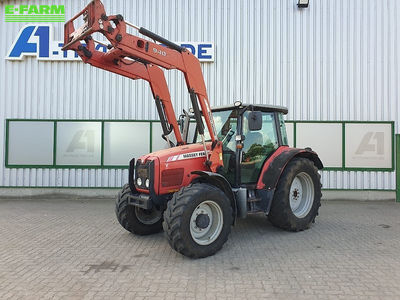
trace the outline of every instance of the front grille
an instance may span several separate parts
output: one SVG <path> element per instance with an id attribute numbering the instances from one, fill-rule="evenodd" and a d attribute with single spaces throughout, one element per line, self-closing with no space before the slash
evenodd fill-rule
<path id="1" fill-rule="evenodd" d="M 171 169 L 162 171 L 161 178 L 161 183 L 163 187 L 178 186 L 182 184 L 184 173 L 184 169 L 182 168 L 177 168 L 175 169 Z"/>

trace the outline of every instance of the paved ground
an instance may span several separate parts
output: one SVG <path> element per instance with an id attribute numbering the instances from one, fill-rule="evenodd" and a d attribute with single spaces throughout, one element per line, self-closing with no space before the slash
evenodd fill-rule
<path id="1" fill-rule="evenodd" d="M 123 230 L 115 220 L 112 201 L 26 200 L 2 200 L 0 204 L 0 299 L 61 299 L 88 299 L 193 298 L 204 299 L 237 298 L 241 299 L 268 298 L 278 299 L 341 298 L 346 299 L 371 298 L 400 299 L 400 204 L 388 202 L 324 202 L 316 223 L 308 232 L 290 233 L 273 228 L 263 216 L 253 216 L 239 222 L 233 230 L 228 242 L 218 254 L 212 257 L 198 260 L 188 259 L 172 251 L 161 233 L 147 238 L 134 236 Z"/>

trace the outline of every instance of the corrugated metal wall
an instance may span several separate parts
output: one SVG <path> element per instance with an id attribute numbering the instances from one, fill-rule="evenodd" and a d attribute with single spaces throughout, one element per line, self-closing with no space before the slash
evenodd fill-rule
<path id="1" fill-rule="evenodd" d="M 212 105 L 227 104 L 239 99 L 249 103 L 265 103 L 289 106 L 289 120 L 395 120 L 398 133 L 400 111 L 399 100 L 400 4 L 399 0 L 311 0 L 308 9 L 297 9 L 297 0 L 165 0 L 103 0 L 108 13 L 122 13 L 126 19 L 176 41 L 210 41 L 215 43 L 216 53 L 215 62 L 202 64 L 209 95 Z M 5 118 L 100 119 L 157 119 L 156 110 L 147 83 L 131 81 L 78 62 L 40 62 L 33 58 L 26 58 L 23 62 L 0 61 L 0 141 L 2 145 L 0 152 L 3 162 L 0 166 L 0 186 L 98 186 L 111 187 L 120 186 L 127 181 L 127 171 L 111 170 L 5 169 L 4 162 Z M 324 188 L 377 189 L 395 189 L 395 173 L 371 172 L 322 172 Z M 167 77 L 177 113 L 190 105 L 182 75 L 174 71 L 169 71 Z M 1 57 L 5 57 L 7 52 L 23 23 L 4 23 L 4 4 L 20 4 L 20 1 L 2 1 L 0 5 L 1 17 Z M 67 19 L 87 5 L 87 1 L 65 1 L 54 3 L 47 1 L 28 1 L 32 4 L 65 4 Z M 56 40 L 62 40 L 62 23 L 54 23 Z"/>

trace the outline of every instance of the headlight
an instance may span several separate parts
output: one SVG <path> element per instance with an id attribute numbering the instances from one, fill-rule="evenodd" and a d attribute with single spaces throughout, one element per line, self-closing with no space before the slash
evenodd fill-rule
<path id="1" fill-rule="evenodd" d="M 136 179 L 138 180 L 136 181 L 138 186 L 141 186 L 142 184 L 142 180 L 140 177 Z"/>
<path id="2" fill-rule="evenodd" d="M 150 185 L 149 179 L 147 179 L 146 178 L 145 183 L 146 188 L 149 188 L 149 183 Z"/>

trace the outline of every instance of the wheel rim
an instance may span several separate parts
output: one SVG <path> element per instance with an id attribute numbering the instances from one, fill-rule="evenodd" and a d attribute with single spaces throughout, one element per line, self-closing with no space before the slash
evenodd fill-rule
<path id="1" fill-rule="evenodd" d="M 192 214 L 190 221 L 190 232 L 193 239 L 197 244 L 202 245 L 208 245 L 212 243 L 217 239 L 220 234 L 222 230 L 223 224 L 223 217 L 222 210 L 219 205 L 215 201 L 208 200 L 199 204 L 195 209 Z"/>
<path id="2" fill-rule="evenodd" d="M 301 218 L 305 217 L 310 211 L 312 207 L 314 200 L 314 186 L 311 176 L 304 172 L 301 172 L 294 178 L 290 188 L 290 192 L 289 196 L 290 200 L 290 205 L 293 213 L 296 217 Z"/>
<path id="3" fill-rule="evenodd" d="M 137 207 L 135 207 L 135 213 L 138 220 L 142 223 L 146 225 L 151 225 L 156 223 L 161 219 L 162 215 L 162 211 L 160 210 L 153 209 L 147 210 Z"/>

